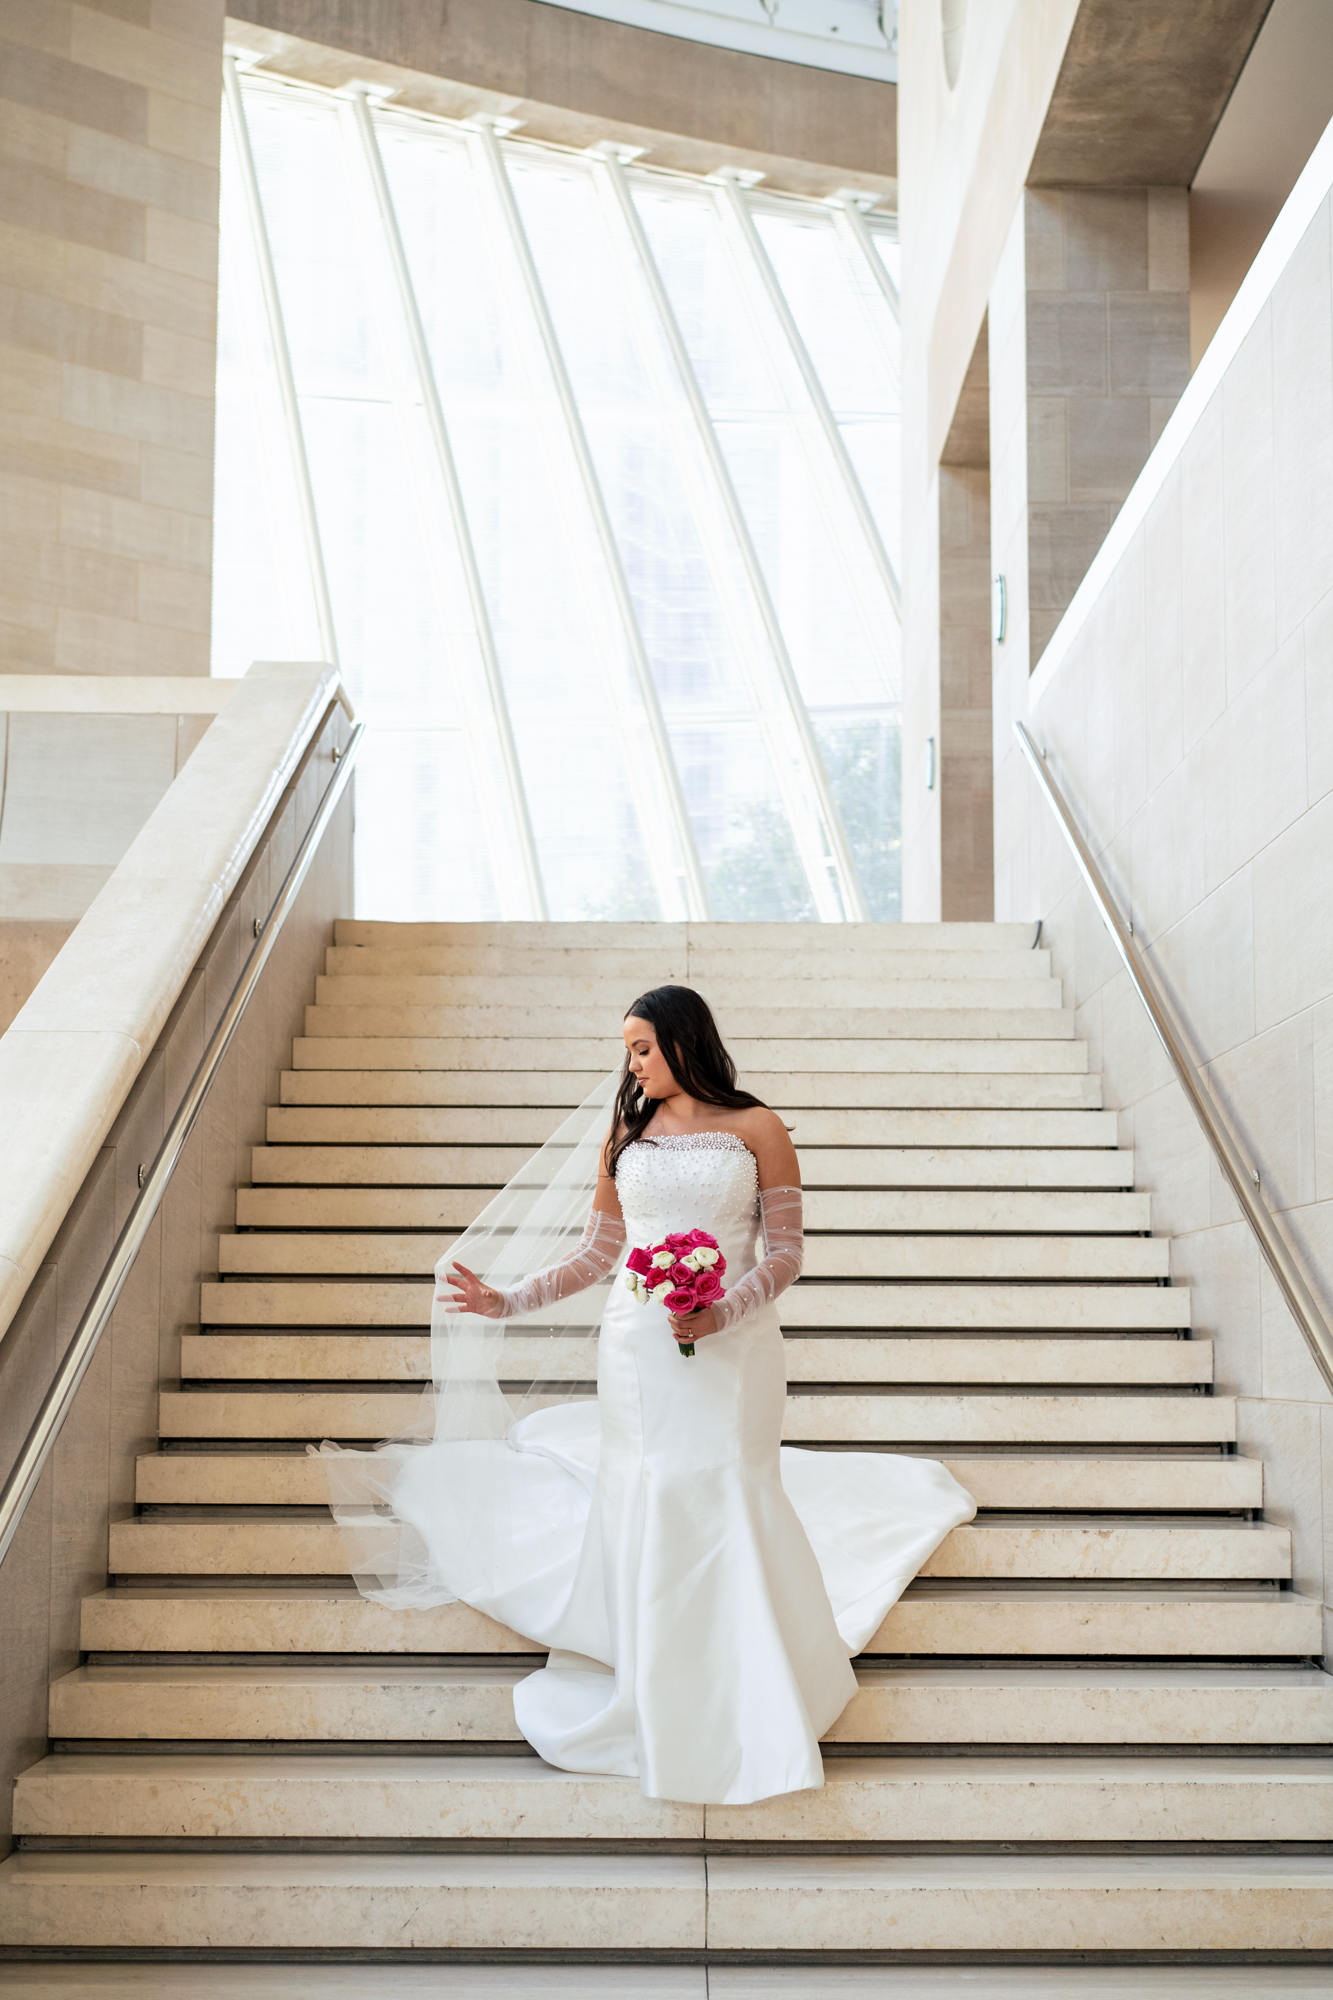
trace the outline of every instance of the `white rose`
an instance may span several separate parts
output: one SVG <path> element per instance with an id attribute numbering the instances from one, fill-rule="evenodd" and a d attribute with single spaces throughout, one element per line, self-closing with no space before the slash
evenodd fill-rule
<path id="1" fill-rule="evenodd" d="M 673 1253 L 667 1249 L 655 1254 L 652 1259 L 653 1267 L 659 1269 L 668 1269 L 676 1260 Z"/>
<path id="2" fill-rule="evenodd" d="M 718 1260 L 719 1251 L 714 1248 L 700 1246 L 694 1250 L 689 1261 L 694 1269 L 704 1269 L 713 1267 Z"/>

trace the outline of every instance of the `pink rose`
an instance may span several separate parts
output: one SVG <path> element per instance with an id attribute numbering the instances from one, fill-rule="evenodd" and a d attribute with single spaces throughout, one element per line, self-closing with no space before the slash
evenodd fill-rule
<path id="1" fill-rule="evenodd" d="M 720 1279 L 725 1273 L 727 1269 L 727 1262 L 724 1255 L 719 1251 L 715 1264 L 711 1267 L 714 1274 Z"/>
<path id="2" fill-rule="evenodd" d="M 702 1272 L 695 1279 L 693 1289 L 698 1305 L 702 1308 L 711 1304 L 722 1295 L 723 1288 L 715 1271 L 710 1269 Z"/>
<path id="3" fill-rule="evenodd" d="M 648 1251 L 640 1247 L 631 1248 L 626 1261 L 626 1269 L 642 1276 L 648 1276 L 652 1271 L 651 1255 Z"/>
<path id="4" fill-rule="evenodd" d="M 666 1274 L 673 1285 L 678 1286 L 689 1287 L 695 1283 L 696 1275 L 690 1267 L 683 1262 L 677 1261 L 668 1270 Z"/>
<path id="5" fill-rule="evenodd" d="M 654 1268 L 650 1273 L 646 1281 L 650 1290 L 656 1291 L 665 1286 L 669 1286 L 674 1282 L 670 1269 Z"/>
<path id="6" fill-rule="evenodd" d="M 718 1248 L 718 1242 L 716 1238 L 707 1232 L 696 1228 L 688 1232 L 688 1241 L 691 1247 Z"/>
<path id="7" fill-rule="evenodd" d="M 695 1289 L 691 1286 L 681 1285 L 667 1293 L 663 1302 L 668 1312 L 678 1315 L 685 1315 L 695 1311 L 697 1302 Z"/>
<path id="8" fill-rule="evenodd" d="M 680 1258 L 693 1247 L 693 1232 L 682 1233 L 669 1233 L 665 1238 L 662 1247 L 671 1251 L 675 1257 Z"/>

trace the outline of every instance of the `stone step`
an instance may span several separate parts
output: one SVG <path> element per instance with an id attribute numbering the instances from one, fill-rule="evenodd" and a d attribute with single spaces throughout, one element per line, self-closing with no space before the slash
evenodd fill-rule
<path id="1" fill-rule="evenodd" d="M 491 989 L 498 982 L 558 978 L 610 986 L 622 1006 L 659 984 L 731 981 L 771 985 L 834 976 L 867 981 L 869 964 L 875 985 L 903 980 L 1042 982 L 1052 978 L 1049 950 L 1001 948 L 949 950 L 918 946 L 902 957 L 882 952 L 869 958 L 862 944 L 839 945 L 826 930 L 815 953 L 731 947 L 692 947 L 687 952 L 602 949 L 592 959 L 586 949 L 552 947 L 515 947 L 502 944 L 463 946 L 334 945 L 325 950 L 325 976 L 423 976 L 472 980 Z"/>
<path id="2" fill-rule="evenodd" d="M 1133 1237 L 812 1236 L 805 1244 L 805 1268 L 810 1279 L 946 1281 L 995 1280 L 1001 1282 L 1107 1280 L 1141 1282 L 1168 1276 L 1169 1240 Z M 201 1287 L 200 1320 L 207 1325 L 320 1324 L 328 1316 L 337 1324 L 429 1324 L 435 1284 L 420 1285 L 409 1280 L 308 1282 L 237 1279 L 207 1282 Z M 347 1292 L 354 1305 L 339 1301 L 338 1294 Z"/>
<path id="3" fill-rule="evenodd" d="M 833 1044 L 866 1045 L 868 1052 L 892 1043 L 966 1045 L 976 1042 L 1024 1045 L 1074 1041 L 1074 1011 L 1036 1004 L 985 1008 L 966 1005 L 905 1007 L 887 999 L 876 1006 L 830 1005 L 826 1000 L 803 1006 L 719 1007 L 717 1024 L 739 1065 L 743 1048 L 789 1046 L 814 1052 Z M 527 1042 L 536 1019 L 549 1019 L 552 1041 L 600 1041 L 613 1056 L 621 1052 L 623 1010 L 619 1004 L 550 1006 L 413 1004 L 359 1000 L 350 995 L 306 1006 L 303 1028 L 307 1037 L 443 1038 L 462 1041 Z M 338 981 L 335 985 L 380 983 Z"/>
<path id="4" fill-rule="evenodd" d="M 424 1229 L 449 1232 L 450 1239 L 477 1218 L 494 1196 L 494 1188 L 378 1188 L 361 1186 L 348 1188 L 237 1188 L 236 1219 L 238 1229 L 320 1230 L 325 1229 Z"/>
<path id="5" fill-rule="evenodd" d="M 992 1148 L 797 1148 L 803 1187 L 870 1187 L 885 1190 L 920 1188 L 1004 1189 L 1028 1192 L 1062 1188 L 1083 1191 L 1131 1188 L 1135 1156 L 1123 1151 Z M 384 1185 L 416 1189 L 437 1186 L 500 1188 L 519 1172 L 531 1156 L 529 1148 L 497 1146 L 296 1145 L 254 1146 L 251 1155 L 251 1179 L 260 1185 Z"/>
<path id="6" fill-rule="evenodd" d="M 1140 1952 L 1150 1937 L 1153 1949 L 1169 1953 L 1284 1950 L 1297 1938 L 1303 1951 L 1327 1951 L 1333 1943 L 1333 1856 L 1094 1855 L 942 1855 L 911 1857 L 709 1857 L 707 1915 L 710 1952 L 866 1951 L 1022 1954 L 1055 1949 L 1099 1954 Z M 1081 1973 L 1069 1992 L 1087 1993 Z"/>
<path id="7" fill-rule="evenodd" d="M 789 1443 L 893 1444 L 928 1443 L 941 1446 L 968 1443 L 1184 1445 L 1233 1442 L 1236 1420 L 1234 1398 L 1196 1395 L 968 1393 L 931 1395 L 885 1392 L 854 1395 L 788 1395 L 782 1436 Z M 417 1391 L 163 1391 L 159 1398 L 159 1434 L 167 1438 L 200 1439 L 378 1440 L 398 1434 L 415 1420 L 419 1399 Z"/>
<path id="8" fill-rule="evenodd" d="M 57 1936 L 67 1949 L 134 1950 L 169 1943 L 176 1952 L 427 1950 L 701 1952 L 837 1951 L 1133 1952 L 1149 1937 L 1159 1951 L 1271 1951 L 1298 1937 L 1307 1953 L 1333 1948 L 1333 1858 L 1286 1855 L 1111 1855 L 717 1856 L 600 1852 L 399 1853 L 17 1853 L 0 1866 L 0 1940 L 12 1946 L 40 1945 Z"/>
<path id="9" fill-rule="evenodd" d="M 705 1937 L 705 1867 L 702 1858 L 632 1854 L 408 1854 L 346 1855 L 119 1853 L 67 1854 L 21 1852 L 0 1865 L 0 1944 L 42 1945 L 57 1937 L 63 1949 L 117 1950 L 170 1947 L 173 1953 L 268 1952 L 433 1948 L 526 1951 L 630 1949 L 647 1952 L 702 1948 Z"/>
<path id="10" fill-rule="evenodd" d="M 236 1221 L 238 1229 L 339 1230 L 458 1230 L 475 1221 L 502 1183 L 440 1187 L 335 1185 L 287 1187 L 273 1184 L 236 1190 Z M 903 1153 L 886 1166 L 882 1155 L 839 1154 L 836 1168 L 821 1169 L 819 1152 L 802 1157 L 809 1212 L 826 1218 L 836 1210 L 831 1202 L 816 1210 L 822 1192 L 816 1183 L 822 1171 L 834 1172 L 885 1195 L 901 1191 L 881 1186 L 887 1174 L 902 1182 L 917 1176 L 930 1196 L 946 1193 L 948 1180 L 955 1177 L 968 1192 L 1003 1192 L 1006 1176 L 1016 1194 L 1026 1178 L 1038 1192 L 1044 1179 L 1049 1188 L 1081 1193 L 1129 1186 L 1133 1176 L 1133 1154 L 1091 1151 L 1073 1154 L 989 1153 L 983 1166 L 970 1164 L 978 1155 Z M 336 1171 L 336 1149 L 329 1148 L 329 1173 Z M 975 1184 L 983 1175 L 993 1186 L 979 1190 Z"/>
<path id="11" fill-rule="evenodd" d="M 889 1012 L 962 1014 L 1012 1010 L 1060 1010 L 1063 1004 L 1061 980 L 1007 978 L 998 966 L 987 976 L 926 976 L 913 967 L 894 966 L 887 974 L 826 970 L 821 963 L 806 974 L 769 970 L 762 976 L 763 1007 L 756 1007 L 756 978 L 748 974 L 692 976 L 682 983 L 703 994 L 724 1027 L 739 1033 L 802 1033 L 789 1019 L 796 1013 L 828 1019 L 824 1034 L 841 1032 L 832 1023 L 855 1013 L 881 1023 Z M 456 1023 L 464 1017 L 482 1019 L 486 1032 L 514 1032 L 500 1023 L 527 1016 L 522 1032 L 534 1013 L 550 1013 L 566 1033 L 613 1032 L 635 995 L 624 981 L 602 973 L 485 975 L 408 973 L 368 968 L 316 976 L 316 1007 L 439 1009 Z M 950 1021 L 947 1033 L 969 1032 L 960 1022 Z M 452 1025 L 426 1032 L 470 1032 Z M 895 1032 L 880 1026 L 874 1033 Z"/>
<path id="12" fill-rule="evenodd" d="M 951 1456 L 944 1463 L 983 1509 L 1188 1512 L 1258 1510 L 1263 1504 L 1263 1461 L 1215 1452 L 1209 1455 L 1136 1457 L 1123 1455 Z M 325 1505 L 328 1497 L 326 1470 L 320 1460 L 303 1452 L 188 1451 L 147 1453 L 136 1461 L 136 1500 L 142 1506 Z"/>
<path id="13" fill-rule="evenodd" d="M 1316 1668 L 1137 1668 L 890 1667 L 858 1666 L 858 1690 L 825 1739 L 844 1745 L 1042 1744 L 1247 1745 L 1324 1747 L 1333 1737 L 1333 1677 Z M 534 1669 L 532 1659 L 506 1664 L 359 1665 L 354 1658 L 338 1665 L 96 1665 L 77 1668 L 52 1682 L 48 1729 L 59 1742 L 522 1742 L 513 1711 L 513 1687 Z"/>
<path id="14" fill-rule="evenodd" d="M 16 1781 L 14 1833 L 44 1839 L 150 1839 L 181 1832 L 193 1839 L 293 1840 L 339 1838 L 352 1826 L 361 1840 L 587 1840 L 1083 1842 L 1094 1824 L 1100 1841 L 1326 1841 L 1333 1807 L 1333 1761 L 1317 1758 L 945 1757 L 833 1758 L 826 1761 L 823 1786 L 746 1806 L 690 1805 L 645 1798 L 635 1778 L 577 1776 L 524 1756 L 240 1756 L 227 1759 L 225 1795 L 220 1795 L 218 1759 L 200 1754 L 111 1757 L 66 1752 L 29 1768 Z"/>
<path id="15" fill-rule="evenodd" d="M 1178 1518 L 1080 1521 L 992 1518 L 953 1530 L 918 1573 L 924 1578 L 1028 1579 L 1049 1578 L 1118 1581 L 1287 1580 L 1291 1567 L 1290 1531 L 1272 1524 L 1241 1522 L 1225 1517 L 1186 1523 Z M 347 1575 L 351 1545 L 343 1531 L 329 1518 L 248 1516 L 179 1519 L 145 1516 L 110 1523 L 109 1563 L 112 1574 L 143 1577 L 163 1575 L 314 1577 Z"/>
<path id="16" fill-rule="evenodd" d="M 525 952 L 546 949 L 643 952 L 660 965 L 664 960 L 679 964 L 683 953 L 698 950 L 746 950 L 772 954 L 775 967 L 806 953 L 818 958 L 829 948 L 894 955 L 905 952 L 1027 952 L 1033 946 L 1035 926 L 1027 923 L 850 923 L 834 926 L 780 922 L 549 922 L 507 921 L 455 923 L 338 919 L 334 927 L 335 946 L 498 948 Z"/>
<path id="17" fill-rule="evenodd" d="M 880 1109 L 803 1110 L 780 1106 L 801 1147 L 1054 1148 L 1114 1149 L 1118 1143 L 1116 1113 L 1068 1111 L 896 1111 Z M 561 1110 L 530 1107 L 413 1107 L 288 1105 L 268 1109 L 266 1137 L 269 1144 L 444 1145 L 508 1145 L 534 1149 L 549 1139 L 563 1122 Z"/>
<path id="18" fill-rule="evenodd" d="M 911 1585 L 864 1648 L 866 1655 L 1013 1658 L 1271 1659 L 1307 1660 L 1323 1650 L 1323 1609 L 1319 1600 L 1269 1586 L 1231 1586 L 1218 1590 L 1138 1585 L 1065 1591 L 937 1582 Z M 479 1655 L 532 1654 L 544 1649 L 458 1602 L 427 1611 L 389 1610 L 347 1589 L 211 1585 L 184 1591 L 158 1586 L 118 1586 L 82 1600 L 81 1646 L 92 1654 Z M 1046 1670 L 1008 1698 L 1006 1742 L 1039 1741 L 1049 1721 L 1058 1725 L 1057 1741 L 1192 1741 L 1199 1736 L 1199 1715 L 1189 1716 L 1212 1684 L 1210 1676 L 1178 1709 L 1165 1736 L 1135 1733 L 1149 1728 L 1137 1682 L 1128 1682 L 1117 1699 L 1122 1737 L 1100 1735 L 1087 1714 L 1074 1723 L 1033 1702 L 1032 1687 L 1049 1685 Z M 1325 1709 L 1316 1734 L 1308 1715 L 1291 1737 L 1268 1695 L 1246 1694 L 1242 1710 L 1249 1733 L 1219 1741 L 1333 1741 Z M 917 1721 L 896 1740 L 958 1741 L 946 1670 L 915 1667 L 904 1684 L 939 1689 L 934 1736 Z M 1096 1666 L 1071 1671 L 1070 1685 L 1093 1701 L 1098 1687 L 1121 1686 L 1123 1672 Z M 1229 1685 L 1268 1688 L 1267 1670 L 1253 1677 L 1230 1666 L 1219 1677 Z M 983 1686 L 999 1686 L 1003 1670 L 986 1667 Z"/>
<path id="19" fill-rule="evenodd" d="M 838 1336 L 819 1339 L 788 1338 L 785 1346 L 788 1383 L 853 1384 L 916 1383 L 1089 1386 L 1155 1385 L 1181 1387 L 1212 1382 L 1212 1346 L 1205 1340 L 1079 1338 L 1067 1340 L 1041 1338 L 875 1339 Z M 426 1335 L 282 1334 L 212 1334 L 182 1336 L 180 1368 L 183 1381 L 424 1382 L 431 1378 L 430 1338 Z M 597 1340 L 509 1337 L 506 1343 L 506 1380 L 590 1382 L 596 1378 Z"/>
<path id="20" fill-rule="evenodd" d="M 786 1331 L 842 1328 L 851 1331 L 931 1330 L 946 1331 L 1172 1331 L 1190 1326 L 1190 1294 L 1186 1288 L 1151 1284 L 958 1282 L 922 1283 L 822 1283 L 804 1279 L 782 1296 L 781 1319 Z M 201 1287 L 201 1321 L 206 1325 L 410 1328 L 429 1326 L 436 1285 L 405 1280 L 376 1282 L 353 1279 L 324 1281 L 211 1281 Z M 585 1326 L 594 1327 L 599 1319 L 610 1287 L 598 1286 L 587 1291 Z"/>
<path id="21" fill-rule="evenodd" d="M 1149 1228 L 1149 1196 L 1097 1191 L 813 1190 L 806 1194 L 804 1209 L 807 1233 L 832 1230 L 992 1234 L 1010 1231 L 1032 1235 L 1112 1233 L 1129 1234 Z M 365 1228 L 341 1233 L 242 1233 L 221 1236 L 218 1243 L 219 1269 L 225 1275 L 433 1275 L 440 1258 L 453 1248 L 454 1234 L 369 1232 Z"/>
<path id="22" fill-rule="evenodd" d="M 1094 1074 L 966 1074 L 792 1070 L 772 1072 L 751 1069 L 739 1081 L 765 1102 L 784 1109 L 985 1109 L 993 1111 L 1101 1110 L 1101 1077 Z M 606 1081 L 607 1068 L 580 1071 L 395 1069 L 379 1067 L 321 1066 L 313 1044 L 309 1066 L 281 1073 L 280 1102 L 285 1105 L 548 1107 L 572 1110 Z"/>
<path id="23" fill-rule="evenodd" d="M 751 1072 L 790 1071 L 838 1073 L 1028 1077 L 1087 1074 L 1087 1044 L 1071 1039 L 967 1039 L 936 1034 L 926 1038 L 731 1039 L 729 1047 L 744 1080 Z M 365 1023 L 354 1023 L 335 1032 L 329 1017 L 321 1017 L 318 1032 L 293 1039 L 294 1069 L 502 1071 L 506 1070 L 593 1071 L 603 1078 L 622 1061 L 618 1036 L 534 1039 L 488 1035 L 452 1036 L 366 1032 Z M 932 1094 L 935 1104 L 951 1101 Z"/>

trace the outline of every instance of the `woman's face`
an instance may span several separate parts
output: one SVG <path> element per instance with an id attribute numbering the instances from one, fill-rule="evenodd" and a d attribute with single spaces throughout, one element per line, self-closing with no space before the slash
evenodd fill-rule
<path id="1" fill-rule="evenodd" d="M 631 1015 L 623 1023 L 623 1036 L 629 1054 L 630 1068 L 646 1096 L 653 1099 L 663 1099 L 676 1093 L 679 1087 L 659 1047 L 654 1029 L 648 1022 Z"/>

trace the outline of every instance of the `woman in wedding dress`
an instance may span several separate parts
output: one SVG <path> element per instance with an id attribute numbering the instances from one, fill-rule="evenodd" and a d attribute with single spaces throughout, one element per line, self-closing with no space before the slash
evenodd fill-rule
<path id="1" fill-rule="evenodd" d="M 417 1571 L 446 1579 L 431 1600 L 364 1589 L 388 1602 L 435 1601 L 453 1593 L 550 1649 L 548 1664 L 516 1687 L 515 1710 L 521 1732 L 546 1761 L 569 1771 L 637 1776 L 647 1797 L 734 1805 L 823 1784 L 819 1740 L 857 1690 L 850 1662 L 940 1540 L 976 1511 L 970 1497 L 938 1462 L 873 1453 L 779 1451 L 787 1384 L 777 1300 L 802 1271 L 802 1214 L 797 1157 L 782 1119 L 742 1090 L 705 1000 L 689 988 L 663 987 L 637 999 L 623 1023 L 627 1058 L 587 1226 L 577 1251 L 503 1289 L 456 1261 L 438 1294 L 446 1312 L 481 1321 L 533 1314 L 607 1279 L 625 1250 L 697 1228 L 715 1237 L 726 1260 L 725 1291 L 716 1303 L 681 1319 L 617 1281 L 602 1317 L 597 1350 L 597 1399 L 537 1409 L 491 1443 L 447 1440 L 400 1455 L 386 1484 L 395 1531 L 419 1537 Z M 457 1578 L 462 1507 L 489 1535 L 484 1582 Z"/>

